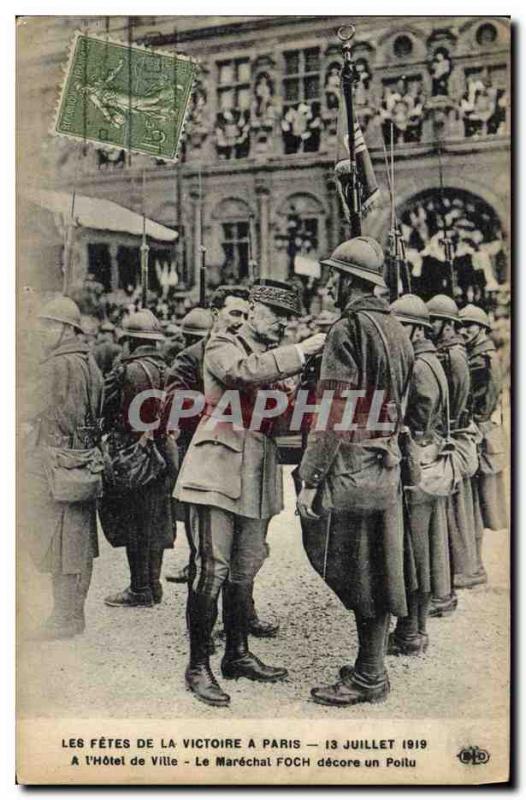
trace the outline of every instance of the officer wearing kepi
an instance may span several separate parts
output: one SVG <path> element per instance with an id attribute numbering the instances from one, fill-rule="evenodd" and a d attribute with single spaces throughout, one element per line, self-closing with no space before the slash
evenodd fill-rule
<path id="1" fill-rule="evenodd" d="M 298 498 L 298 510 L 307 526 L 325 514 L 326 525 L 313 524 L 311 535 L 304 527 L 304 542 L 311 562 L 346 608 L 354 612 L 358 632 L 359 648 L 355 666 L 343 666 L 336 684 L 313 688 L 311 694 L 315 702 L 327 705 L 344 706 L 385 700 L 389 692 L 389 682 L 385 666 L 386 644 L 390 615 L 407 616 L 406 589 L 404 579 L 404 537 L 401 511 L 399 430 L 414 360 L 409 338 L 385 301 L 374 294 L 375 287 L 385 288 L 382 247 L 373 238 L 360 236 L 342 243 L 324 263 L 334 271 L 333 288 L 338 289 L 338 302 L 343 317 L 330 328 L 323 353 L 318 392 L 334 391 L 330 424 L 323 430 L 311 430 L 300 468 L 303 485 Z M 347 415 L 349 392 L 359 392 L 353 414 Z M 381 406 L 374 421 L 374 408 L 379 399 Z"/>
<path id="2" fill-rule="evenodd" d="M 453 490 L 455 478 L 450 457 L 444 451 L 447 444 L 448 384 L 434 345 L 425 335 L 431 328 L 428 309 L 422 299 L 415 295 L 408 294 L 401 297 L 390 306 L 392 311 L 408 332 L 415 356 L 415 361 L 404 422 L 408 427 L 418 448 L 422 476 L 419 486 L 405 488 L 406 525 L 409 535 L 408 560 L 416 574 L 417 591 L 408 591 L 409 616 L 399 619 L 395 632 L 391 634 L 388 652 L 392 654 L 417 655 L 426 651 L 428 646 L 427 621 L 432 593 L 436 597 L 449 596 L 451 589 L 445 496 Z M 407 579 L 412 580 L 414 575 L 409 574 Z"/>
<path id="3" fill-rule="evenodd" d="M 248 649 L 249 620 L 251 615 L 253 582 L 267 555 L 266 535 L 270 519 L 283 509 L 282 478 L 276 443 L 272 437 L 272 426 L 251 428 L 252 413 L 259 391 L 300 373 L 307 357 L 321 350 L 325 337 L 319 333 L 298 344 L 280 346 L 289 317 L 301 313 L 297 290 L 285 282 L 261 279 L 253 286 L 250 293 L 248 319 L 235 336 L 225 331 L 213 335 L 206 345 L 203 372 L 207 406 L 191 442 L 176 485 L 175 498 L 191 504 L 190 521 L 192 544 L 188 604 L 187 610 L 190 636 L 190 661 L 185 674 L 187 688 L 201 701 L 216 706 L 228 705 L 231 697 L 218 685 L 209 664 L 209 639 L 217 614 L 217 599 L 222 586 L 228 580 L 223 597 L 226 645 L 221 667 L 224 678 L 245 677 L 256 681 L 273 682 L 287 676 L 286 668 L 266 665 Z M 225 419 L 225 403 L 236 405 L 242 418 L 235 422 L 234 405 L 230 412 L 234 420 Z"/>

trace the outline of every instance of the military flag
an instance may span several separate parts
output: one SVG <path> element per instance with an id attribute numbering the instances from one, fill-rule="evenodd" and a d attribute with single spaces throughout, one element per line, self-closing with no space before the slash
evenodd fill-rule
<path id="1" fill-rule="evenodd" d="M 379 197 L 379 191 L 371 159 L 359 124 L 352 113 L 352 118 L 354 125 L 354 156 L 356 168 L 356 179 L 357 191 L 355 195 L 359 207 L 354 209 L 353 193 L 350 189 L 351 159 L 349 140 L 348 110 L 343 100 L 344 92 L 341 98 L 337 134 L 337 155 L 335 169 L 339 191 L 342 198 L 346 216 L 349 221 L 353 213 L 365 217 Z"/>

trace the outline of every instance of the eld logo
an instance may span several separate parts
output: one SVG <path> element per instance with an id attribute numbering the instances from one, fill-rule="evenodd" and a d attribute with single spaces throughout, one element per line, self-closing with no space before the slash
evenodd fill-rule
<path id="1" fill-rule="evenodd" d="M 462 749 L 457 755 L 457 757 L 462 764 L 467 765 L 475 765 L 486 764 L 490 758 L 490 754 L 477 746 L 471 746 Z"/>

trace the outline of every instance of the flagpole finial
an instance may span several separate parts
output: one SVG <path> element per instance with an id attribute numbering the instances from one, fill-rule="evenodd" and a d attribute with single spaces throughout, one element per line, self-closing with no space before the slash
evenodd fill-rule
<path id="1" fill-rule="evenodd" d="M 341 42 L 348 42 L 354 37 L 356 30 L 355 26 L 352 24 L 346 24 L 348 25 L 343 25 L 338 28 L 337 35 Z"/>

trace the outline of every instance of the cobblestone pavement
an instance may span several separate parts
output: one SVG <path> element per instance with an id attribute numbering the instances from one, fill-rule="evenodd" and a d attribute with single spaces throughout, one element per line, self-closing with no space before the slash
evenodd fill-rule
<path id="1" fill-rule="evenodd" d="M 20 714 L 35 716 L 143 718 L 281 717 L 286 718 L 429 718 L 505 716 L 507 707 L 508 599 L 508 532 L 485 533 L 485 559 L 490 585 L 461 592 L 457 612 L 452 618 L 429 621 L 430 645 L 427 655 L 417 658 L 389 657 L 392 692 L 385 704 L 342 709 L 321 707 L 308 700 L 311 686 L 335 680 L 341 663 L 353 660 L 357 648 L 353 620 L 311 568 L 303 551 L 298 519 L 294 515 L 293 485 L 288 470 L 285 476 L 287 509 L 272 522 L 269 537 L 271 554 L 257 579 L 256 600 L 261 617 L 274 616 L 282 623 L 278 638 L 271 640 L 252 640 L 253 651 L 272 664 L 283 664 L 289 669 L 288 681 L 274 685 L 259 685 L 244 680 L 223 682 L 232 697 L 231 710 L 213 709 L 198 702 L 185 690 L 183 677 L 188 648 L 185 627 L 186 586 L 166 583 L 164 603 L 152 609 L 123 609 L 106 607 L 102 600 L 108 593 L 126 587 L 128 574 L 124 550 L 113 550 L 101 535 L 100 550 L 87 603 L 87 633 L 71 641 L 43 643 L 23 640 L 19 648 Z M 21 603 L 27 611 L 20 623 L 21 634 L 37 625 L 50 609 L 50 594 L 47 576 L 39 575 L 21 559 L 19 578 Z M 182 568 L 187 558 L 187 546 L 181 525 L 174 551 L 166 551 L 164 572 Z M 221 643 L 212 661 L 218 678 Z"/>

